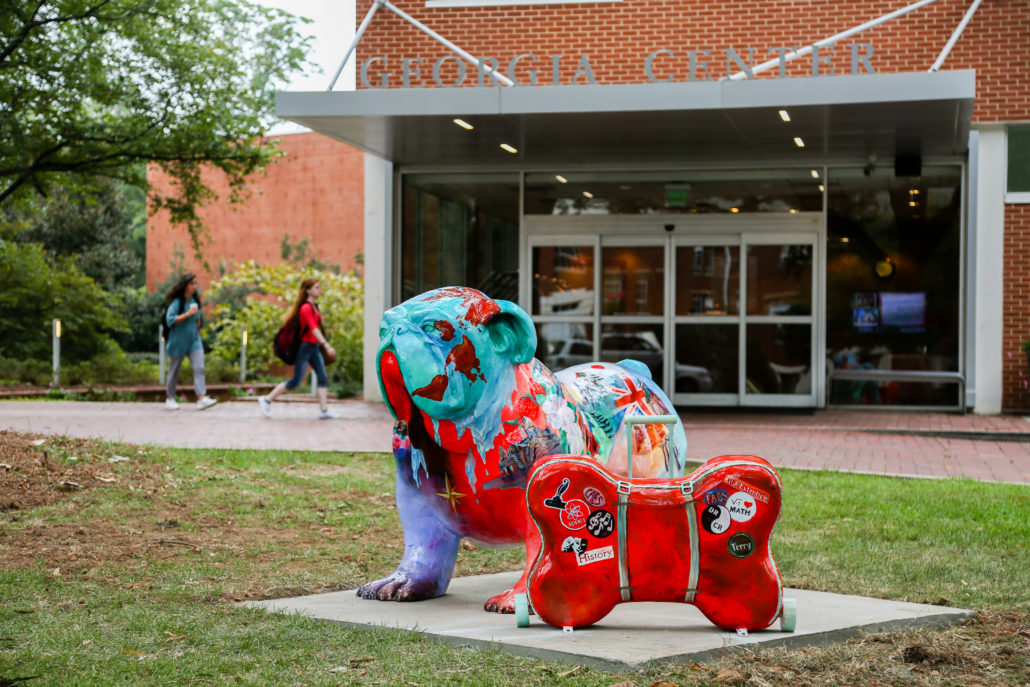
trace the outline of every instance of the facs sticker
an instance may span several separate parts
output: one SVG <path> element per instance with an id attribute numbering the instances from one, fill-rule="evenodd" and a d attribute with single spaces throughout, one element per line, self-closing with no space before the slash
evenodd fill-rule
<path id="1" fill-rule="evenodd" d="M 612 514 L 605 510 L 597 510 L 590 514 L 587 523 L 587 530 L 594 536 L 600 538 L 604 538 L 612 534 L 615 528 L 615 520 Z"/>
<path id="2" fill-rule="evenodd" d="M 711 506 L 721 506 L 726 504 L 729 494 L 725 489 L 718 488 L 714 488 L 704 494 L 703 499 L 705 504 Z"/>
<path id="3" fill-rule="evenodd" d="M 589 508 L 584 501 L 577 499 L 572 499 L 567 502 L 565 508 L 560 514 L 560 521 L 567 529 L 574 530 L 582 529 L 586 524 L 589 513 Z"/>
<path id="4" fill-rule="evenodd" d="M 593 487 L 586 487 L 583 491 L 584 498 L 589 505 L 595 508 L 601 508 L 607 503 L 602 493 L 597 489 Z"/>
<path id="5" fill-rule="evenodd" d="M 586 552 L 588 544 L 586 539 L 570 536 L 564 540 L 561 549 L 564 552 L 571 552 L 578 555 Z"/>
<path id="6" fill-rule="evenodd" d="M 756 499 L 748 493 L 741 491 L 733 494 L 729 497 L 725 506 L 729 513 L 730 518 L 734 521 L 739 522 L 747 522 L 753 518 L 757 511 L 757 506 Z"/>
<path id="7" fill-rule="evenodd" d="M 702 511 L 701 518 L 702 525 L 705 530 L 713 534 L 719 535 L 728 531 L 731 521 L 730 513 L 726 507 L 718 505 L 709 505 Z"/>
<path id="8" fill-rule="evenodd" d="M 754 552 L 755 546 L 754 541 L 750 535 L 742 532 L 738 532 L 729 538 L 728 543 L 728 551 L 734 556 L 741 559 L 746 558 Z"/>

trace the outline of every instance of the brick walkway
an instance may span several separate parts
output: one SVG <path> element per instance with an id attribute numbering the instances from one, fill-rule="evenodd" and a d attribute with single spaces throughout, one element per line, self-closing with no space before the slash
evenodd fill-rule
<path id="1" fill-rule="evenodd" d="M 837 470 L 920 477 L 962 476 L 974 479 L 1030 484 L 1030 419 L 1020 416 L 984 416 L 948 414 L 829 410 L 806 414 L 757 412 L 733 413 L 683 412 L 690 459 L 701 460 L 728 453 L 760 455 L 779 467 Z M 0 402 L 0 429 L 192 448 L 272 448 L 313 450 L 390 451 L 392 419 L 383 405 L 346 400 L 331 405 L 344 419 L 324 422 L 316 419 L 317 407 L 305 402 L 276 403 L 271 421 L 260 416 L 253 399 L 219 404 L 201 413 L 188 403 L 174 413 L 155 403 Z"/>

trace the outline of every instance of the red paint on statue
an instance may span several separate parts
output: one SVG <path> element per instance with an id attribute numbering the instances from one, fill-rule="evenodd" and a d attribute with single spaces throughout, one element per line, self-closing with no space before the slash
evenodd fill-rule
<path id="1" fill-rule="evenodd" d="M 476 349 L 468 337 L 463 335 L 462 342 L 453 348 L 448 355 L 446 361 L 448 365 L 453 363 L 456 371 L 464 375 L 472 382 L 476 381 L 477 375 L 471 371 L 478 368 L 481 372 L 481 365 L 476 353 Z"/>
<path id="2" fill-rule="evenodd" d="M 481 299 L 471 303 L 465 316 L 466 321 L 474 325 L 480 325 L 486 322 L 496 314 L 500 312 L 500 307 L 495 301 L 488 299 Z"/>
<path id="3" fill-rule="evenodd" d="M 441 401 L 448 385 L 448 377 L 445 375 L 436 375 L 433 380 L 429 384 L 414 391 L 413 394 L 418 395 L 433 401 Z"/>
<path id="4" fill-rule="evenodd" d="M 390 406 L 396 415 L 398 419 L 408 422 L 411 416 L 411 400 L 406 389 L 396 356 L 392 351 L 384 351 L 381 357 L 380 373 Z"/>
<path id="5" fill-rule="evenodd" d="M 449 341 L 454 338 L 455 330 L 453 325 L 448 320 L 441 320 L 434 322 L 435 328 L 441 332 L 441 339 L 444 341 Z"/>

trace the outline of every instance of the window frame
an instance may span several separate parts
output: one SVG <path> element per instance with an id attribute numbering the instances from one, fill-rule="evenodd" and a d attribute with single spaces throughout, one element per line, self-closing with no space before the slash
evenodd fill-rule
<path id="1" fill-rule="evenodd" d="M 1010 142 L 1010 132 L 1013 127 L 1025 127 L 1030 130 L 1030 122 L 1013 122 L 1006 125 L 1005 130 L 1005 145 L 1004 149 L 1005 161 L 1004 175 L 1005 183 L 1005 193 L 1004 202 L 1008 204 L 1030 204 L 1030 189 L 1023 191 L 1010 191 L 1008 185 L 1008 178 Z"/>
<path id="2" fill-rule="evenodd" d="M 580 4 L 591 3 L 616 3 L 623 2 L 623 0 L 425 0 L 425 7 L 429 9 L 437 9 L 483 7 L 502 7 L 528 5 Z"/>

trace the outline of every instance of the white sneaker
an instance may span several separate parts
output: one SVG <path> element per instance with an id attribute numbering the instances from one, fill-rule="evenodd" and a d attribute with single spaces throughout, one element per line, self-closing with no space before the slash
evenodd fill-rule
<path id="1" fill-rule="evenodd" d="M 271 418 L 270 406 L 271 402 L 267 398 L 266 396 L 262 396 L 258 398 L 259 408 L 261 413 L 265 418 Z"/>
<path id="2" fill-rule="evenodd" d="M 198 400 L 196 405 L 198 410 L 204 410 L 216 404 L 218 401 L 214 399 L 209 396 L 205 396 Z"/>
<path id="3" fill-rule="evenodd" d="M 325 410 L 320 412 L 319 417 L 320 420 L 335 419 L 341 419 L 341 415 L 330 409 Z"/>
<path id="4" fill-rule="evenodd" d="M 167 398 L 165 402 L 165 406 L 167 410 L 177 410 L 180 408 L 180 404 L 176 400 L 172 398 Z"/>

